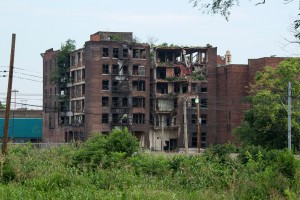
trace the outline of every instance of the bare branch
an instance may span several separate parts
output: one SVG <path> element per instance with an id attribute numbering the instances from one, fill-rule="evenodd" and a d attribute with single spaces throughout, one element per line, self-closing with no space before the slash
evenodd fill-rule
<path id="1" fill-rule="evenodd" d="M 265 4 L 265 0 L 262 1 L 255 4 L 256 5 Z"/>

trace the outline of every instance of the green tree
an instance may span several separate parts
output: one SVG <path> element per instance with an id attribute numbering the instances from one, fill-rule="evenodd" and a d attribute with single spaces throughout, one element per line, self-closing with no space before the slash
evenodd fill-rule
<path id="1" fill-rule="evenodd" d="M 65 43 L 62 44 L 60 49 L 58 52 L 56 59 L 56 63 L 57 67 L 56 66 L 55 70 L 51 76 L 51 82 L 57 84 L 61 87 L 66 86 L 67 82 L 67 78 L 66 73 L 70 66 L 70 53 L 75 50 L 76 50 L 75 41 L 75 40 L 68 39 Z"/>
<path id="2" fill-rule="evenodd" d="M 257 73 L 255 79 L 255 83 L 250 86 L 249 95 L 248 99 L 253 106 L 245 112 L 245 116 L 241 126 L 234 130 L 233 132 L 242 143 L 247 144 L 258 145 L 272 149 L 272 148 L 281 149 L 287 147 L 287 97 L 288 99 L 287 90 L 288 82 L 292 83 L 292 142 L 294 148 L 299 149 L 300 127 L 299 121 L 300 119 L 300 114 L 299 110 L 300 106 L 300 84 L 299 80 L 300 76 L 300 58 L 290 58 L 280 63 L 280 65 L 276 68 L 267 67 L 262 71 Z"/>
<path id="3" fill-rule="evenodd" d="M 0 109 L 5 109 L 5 105 L 3 105 L 0 101 Z"/>

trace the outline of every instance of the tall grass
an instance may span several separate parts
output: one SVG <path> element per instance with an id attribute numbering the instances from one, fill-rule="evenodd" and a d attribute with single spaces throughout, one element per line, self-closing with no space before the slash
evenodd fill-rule
<path id="1" fill-rule="evenodd" d="M 91 150 L 84 144 L 68 145 L 50 149 L 37 149 L 29 144 L 24 146 L 9 146 L 8 154 L 1 168 L 0 199 L 133 199 L 264 199 L 300 199 L 300 177 L 299 162 L 287 151 L 275 151 L 251 153 L 250 151 L 242 152 L 240 157 L 234 160 L 229 157 L 227 152 L 212 149 L 208 149 L 204 156 L 187 156 L 183 155 L 169 156 L 155 156 L 141 152 L 130 155 L 120 152 L 103 152 L 96 148 L 98 144 L 93 143 Z M 96 156 L 100 152 L 101 160 L 82 159 L 79 154 Z M 96 154 L 85 152 L 90 150 Z M 101 142 L 102 147 L 105 148 Z"/>

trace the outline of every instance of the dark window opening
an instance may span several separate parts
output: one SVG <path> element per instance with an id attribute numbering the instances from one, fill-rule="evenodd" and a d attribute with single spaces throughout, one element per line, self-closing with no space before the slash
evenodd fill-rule
<path id="1" fill-rule="evenodd" d="M 157 79 L 165 79 L 166 77 L 166 68 L 157 68 L 156 73 Z"/>
<path id="2" fill-rule="evenodd" d="M 156 90 L 157 88 L 157 93 L 164 94 L 168 94 L 168 83 L 157 83 L 157 87 Z"/>
<path id="3" fill-rule="evenodd" d="M 102 106 L 105 107 L 109 106 L 109 97 L 102 97 Z"/>
<path id="4" fill-rule="evenodd" d="M 108 123 L 109 121 L 109 115 L 107 114 L 102 114 L 102 123 L 105 124 L 103 123 Z"/>
<path id="5" fill-rule="evenodd" d="M 139 49 L 133 49 L 133 58 L 140 58 L 139 51 Z"/>
<path id="6" fill-rule="evenodd" d="M 197 115 L 196 114 L 192 114 L 191 117 L 191 122 L 192 124 L 196 124 L 197 122 Z"/>
<path id="7" fill-rule="evenodd" d="M 175 67 L 174 70 L 174 74 L 177 78 L 178 77 L 181 75 L 181 71 L 179 67 Z"/>
<path id="8" fill-rule="evenodd" d="M 109 74 L 109 65 L 107 64 L 103 64 L 102 70 L 102 74 Z"/>
<path id="9" fill-rule="evenodd" d="M 166 127 L 170 127 L 171 125 L 171 117 L 170 116 L 166 116 L 166 122 L 165 120 L 166 124 Z"/>
<path id="10" fill-rule="evenodd" d="M 113 81 L 112 84 L 112 91 L 117 91 L 119 87 L 119 82 L 117 81 Z"/>
<path id="11" fill-rule="evenodd" d="M 132 84 L 133 90 L 140 91 L 145 91 L 145 81 L 133 81 Z"/>
<path id="12" fill-rule="evenodd" d="M 119 114 L 115 113 L 116 114 L 112 114 L 112 122 L 114 123 L 118 123 L 119 121 Z"/>
<path id="13" fill-rule="evenodd" d="M 208 115 L 205 114 L 201 115 L 201 125 L 205 125 L 203 126 L 207 125 L 207 116 Z"/>
<path id="14" fill-rule="evenodd" d="M 132 75 L 138 75 L 138 65 L 133 65 Z"/>
<path id="15" fill-rule="evenodd" d="M 173 85 L 174 89 L 174 93 L 180 93 L 180 87 L 179 83 L 174 83 Z"/>
<path id="16" fill-rule="evenodd" d="M 82 69 L 82 80 L 85 80 L 85 69 Z"/>
<path id="17" fill-rule="evenodd" d="M 139 114 L 133 114 L 133 123 L 138 124 L 145 124 L 145 115 L 141 113 L 137 113 Z"/>
<path id="18" fill-rule="evenodd" d="M 119 58 L 119 49 L 117 48 L 113 48 L 113 58 Z"/>
<path id="19" fill-rule="evenodd" d="M 119 107 L 119 98 L 117 97 L 112 97 L 112 106 L 115 107 Z"/>
<path id="20" fill-rule="evenodd" d="M 128 107 L 128 98 L 123 98 L 122 101 L 122 107 Z"/>
<path id="21" fill-rule="evenodd" d="M 109 90 L 109 81 L 107 80 L 103 80 L 102 83 L 102 90 Z"/>
<path id="22" fill-rule="evenodd" d="M 196 148 L 197 146 L 197 132 L 193 132 L 192 135 L 192 145 L 191 143 L 192 147 L 192 148 Z"/>
<path id="23" fill-rule="evenodd" d="M 112 65 L 112 74 L 114 75 L 118 75 L 119 73 L 119 65 Z"/>
<path id="24" fill-rule="evenodd" d="M 207 108 L 207 99 L 201 99 L 201 108 Z"/>
<path id="25" fill-rule="evenodd" d="M 123 75 L 127 75 L 128 73 L 128 66 L 123 66 L 122 69 Z"/>
<path id="26" fill-rule="evenodd" d="M 197 91 L 197 84 L 196 83 L 192 83 L 191 87 L 193 87 L 191 89 L 193 93 L 196 93 Z"/>
<path id="27" fill-rule="evenodd" d="M 143 97 L 133 97 L 132 102 L 132 106 L 135 107 L 145 107 L 145 98 Z"/>
<path id="28" fill-rule="evenodd" d="M 188 91 L 188 84 L 182 84 L 182 93 L 187 93 Z"/>
<path id="29" fill-rule="evenodd" d="M 200 92 L 203 93 L 207 93 L 207 87 L 206 86 L 202 86 L 201 84 L 201 88 Z"/>
<path id="30" fill-rule="evenodd" d="M 109 57 L 109 49 L 107 48 L 103 48 L 102 56 L 105 57 Z"/>
<path id="31" fill-rule="evenodd" d="M 128 56 L 128 49 L 123 49 L 123 58 L 127 58 Z"/>

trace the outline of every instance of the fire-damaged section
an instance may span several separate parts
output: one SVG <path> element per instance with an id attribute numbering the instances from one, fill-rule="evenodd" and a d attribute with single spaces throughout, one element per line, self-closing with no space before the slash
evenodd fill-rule
<path id="1" fill-rule="evenodd" d="M 151 91 L 152 95 L 151 100 L 151 112 L 150 116 L 152 128 L 150 132 L 150 147 L 155 150 L 176 150 L 183 146 L 183 101 L 187 101 L 187 108 L 189 147 L 197 147 L 197 117 L 193 116 L 196 112 L 197 105 L 195 102 L 196 98 L 200 99 L 201 108 L 206 122 L 207 114 L 204 107 L 207 100 L 207 89 L 208 59 L 208 51 L 211 47 L 210 45 L 206 47 L 158 47 L 154 49 L 154 64 L 152 70 Z M 201 146 L 205 148 L 206 142 L 206 129 L 204 126 L 201 135 Z"/>

